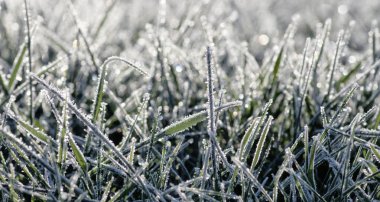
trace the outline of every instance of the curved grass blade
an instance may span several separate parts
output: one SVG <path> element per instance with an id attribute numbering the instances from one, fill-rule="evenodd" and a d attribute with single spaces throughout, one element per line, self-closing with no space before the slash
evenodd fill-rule
<path id="1" fill-rule="evenodd" d="M 120 61 L 124 63 L 133 68 L 145 76 L 149 75 L 143 70 L 141 68 L 125 59 L 119 57 L 113 56 L 108 58 L 107 58 L 101 66 L 101 71 L 99 77 L 96 94 L 92 111 L 92 122 L 95 123 L 97 122 L 99 115 L 103 96 L 106 82 L 105 83 L 105 78 L 107 74 L 107 67 L 109 63 L 116 61 Z M 85 151 L 88 151 L 88 147 L 90 146 L 91 140 L 91 136 L 89 133 L 86 138 Z"/>

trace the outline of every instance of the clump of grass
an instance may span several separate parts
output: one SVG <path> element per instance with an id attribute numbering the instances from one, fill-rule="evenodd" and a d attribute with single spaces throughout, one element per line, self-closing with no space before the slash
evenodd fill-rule
<path id="1" fill-rule="evenodd" d="M 372 8 L 355 7 L 353 2 L 338 6 L 339 18 L 332 13 L 300 13 L 301 18 L 291 17 L 295 4 L 306 4 L 298 1 L 284 3 L 271 1 L 260 2 L 260 12 L 256 12 L 256 4 L 248 1 L 205 1 L 183 5 L 173 1 L 160 1 L 158 6 L 153 3 L 113 1 L 90 3 L 85 1 L 45 2 L 21 0 L 0 2 L 0 38 L 0 80 L 0 197 L 2 201 L 334 201 L 380 201 L 380 164 L 379 127 L 380 120 L 378 80 L 379 61 L 378 50 L 379 36 L 377 22 L 368 22 Z M 345 10 L 350 13 L 366 13 L 359 25 L 372 24 L 368 30 L 346 20 Z M 315 19 L 322 20 L 315 27 Z M 313 14 L 319 18 L 309 19 Z"/>

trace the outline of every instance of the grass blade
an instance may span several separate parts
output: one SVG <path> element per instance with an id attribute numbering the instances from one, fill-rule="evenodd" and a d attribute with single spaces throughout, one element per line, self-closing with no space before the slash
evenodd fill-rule
<path id="1" fill-rule="evenodd" d="M 108 183 L 103 193 L 101 200 L 101 202 L 106 202 L 108 197 L 110 193 L 111 188 L 114 181 L 114 180 L 113 176 L 110 181 Z"/>
<path id="2" fill-rule="evenodd" d="M 17 76 L 20 69 L 22 65 L 25 54 L 27 50 L 27 48 L 26 43 L 23 43 L 20 47 L 20 49 L 17 55 L 14 63 L 12 69 L 11 75 L 8 82 L 8 92 L 10 93 L 13 91 L 16 81 Z"/>
<path id="3" fill-rule="evenodd" d="M 83 171 L 85 173 L 86 173 L 88 168 L 85 157 L 84 156 L 79 147 L 75 142 L 70 133 L 69 135 L 68 133 L 68 137 L 69 143 L 71 147 L 75 158 L 77 162 Z"/>
<path id="4" fill-rule="evenodd" d="M 272 122 L 273 117 L 271 116 L 269 116 L 268 120 L 265 126 L 261 135 L 255 151 L 253 160 L 250 168 L 251 173 L 257 164 L 259 160 L 261 152 L 265 142 L 267 135 L 269 131 L 270 126 Z"/>
<path id="5" fill-rule="evenodd" d="M 207 111 L 202 111 L 195 114 L 189 116 L 185 118 L 180 121 L 173 123 L 163 129 L 159 132 L 160 134 L 171 135 L 184 131 L 197 124 L 207 119 Z M 241 105 L 241 101 L 237 101 L 233 102 L 230 102 L 225 104 L 220 107 L 216 108 L 215 111 L 223 111 L 227 109 Z M 156 137 L 156 139 L 161 138 L 160 136 Z"/>
<path id="6" fill-rule="evenodd" d="M 65 138 L 67 131 L 67 122 L 68 117 L 67 108 L 67 92 L 66 94 L 66 101 L 65 99 L 62 115 L 63 113 L 63 119 L 60 133 L 59 138 L 58 153 L 58 157 L 57 162 L 60 168 L 62 168 L 62 164 L 65 160 L 67 150 Z"/>
<path id="7" fill-rule="evenodd" d="M 9 116 L 14 120 L 23 128 L 32 135 L 41 141 L 47 144 L 50 143 L 51 139 L 48 135 L 38 129 L 35 128 L 35 127 L 20 119 L 11 112 L 9 110 L 8 115 Z"/>
<path id="8" fill-rule="evenodd" d="M 127 159 L 103 133 L 93 124 L 91 122 L 84 113 L 83 113 L 73 104 L 69 101 L 67 103 L 69 108 L 85 125 L 91 129 L 94 134 L 98 136 L 100 140 L 104 142 L 106 147 L 112 151 L 114 152 L 114 153 L 132 173 L 136 173 L 135 169 L 129 163 Z M 38 81 L 44 88 L 56 96 L 59 100 L 63 101 L 65 99 L 58 90 L 48 85 L 46 82 L 39 78 L 34 75 L 31 75 L 34 79 Z M 137 176 L 138 184 L 151 199 L 153 199 L 151 194 L 152 194 L 147 187 L 146 183 L 143 183 L 143 181 L 141 177 Z M 157 195 L 157 190 L 154 190 Z"/>
<path id="9" fill-rule="evenodd" d="M 101 71 L 99 77 L 98 82 L 94 104 L 92 110 L 92 122 L 96 124 L 97 121 L 99 116 L 102 100 L 104 93 L 106 83 L 105 78 L 107 74 L 107 67 L 109 63 L 116 61 L 120 61 L 124 63 L 133 68 L 143 75 L 145 76 L 149 75 L 146 72 L 136 65 L 132 63 L 125 59 L 119 57 L 113 56 L 105 60 L 103 64 L 101 66 Z M 88 151 L 91 141 L 91 136 L 89 133 L 86 138 L 85 151 Z"/>

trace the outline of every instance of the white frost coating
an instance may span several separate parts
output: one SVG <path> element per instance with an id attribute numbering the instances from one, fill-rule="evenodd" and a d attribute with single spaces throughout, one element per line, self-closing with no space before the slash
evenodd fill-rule
<path id="1" fill-rule="evenodd" d="M 86 114 L 82 113 L 77 107 L 70 102 L 67 102 L 68 106 L 69 109 L 73 111 L 76 116 L 87 126 L 93 131 L 95 135 L 96 135 L 104 142 L 106 147 L 114 152 L 115 154 L 132 173 L 136 173 L 135 169 L 133 167 L 128 161 L 126 158 L 115 146 L 108 138 L 108 137 L 101 132 L 98 127 L 91 123 L 91 121 L 87 118 Z M 65 99 L 62 94 L 59 93 L 55 88 L 51 88 L 47 83 L 33 74 L 31 74 L 31 77 L 36 80 L 42 85 L 49 91 L 59 98 L 61 101 L 65 100 Z M 139 186 L 141 186 L 150 197 L 151 193 L 144 183 L 142 182 L 141 178 L 138 177 Z M 157 191 L 155 190 L 151 190 L 155 192 Z"/>

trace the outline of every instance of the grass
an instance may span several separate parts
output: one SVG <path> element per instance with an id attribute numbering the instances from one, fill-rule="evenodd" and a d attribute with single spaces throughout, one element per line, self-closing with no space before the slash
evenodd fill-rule
<path id="1" fill-rule="evenodd" d="M 322 8 L 319 1 L 304 2 L 300 0 L 285 3 L 270 0 L 255 4 L 249 1 L 204 1 L 179 4 L 174 1 L 163 1 L 146 3 L 111 0 L 105 2 L 75 1 L 61 1 L 20 0 L 0 2 L 0 137 L 0 197 L 2 201 L 337 201 L 380 201 L 380 135 L 379 80 L 377 76 L 380 64 L 378 53 L 379 33 L 376 19 L 375 5 L 347 1 L 326 3 L 321 11 L 309 7 Z"/>

